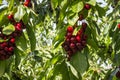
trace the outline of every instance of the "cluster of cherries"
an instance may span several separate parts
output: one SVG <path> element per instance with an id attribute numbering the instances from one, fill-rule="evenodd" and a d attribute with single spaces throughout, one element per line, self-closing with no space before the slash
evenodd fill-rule
<path id="1" fill-rule="evenodd" d="M 77 51 L 81 51 L 82 50 L 86 47 L 86 43 L 87 35 L 84 34 L 86 29 L 87 25 L 84 21 L 82 24 L 82 26 L 79 31 L 78 31 L 76 35 L 73 35 L 74 28 L 71 26 L 70 25 L 67 29 L 67 33 L 66 34 L 64 44 L 63 42 L 62 46 L 67 53 L 67 57 L 69 61 L 71 59 L 69 58 L 77 52 Z"/>
<path id="2" fill-rule="evenodd" d="M 27 7 L 31 7 L 32 6 L 31 1 L 32 0 L 24 0 L 26 1 L 22 4 Z"/>
<path id="3" fill-rule="evenodd" d="M 15 15 L 12 14 L 8 15 L 8 20 L 14 25 L 15 31 L 8 35 L 4 34 L 3 35 L 2 29 L 4 28 L 0 28 L 0 37 L 3 41 L 0 42 L 0 60 L 6 60 L 7 59 L 14 54 L 14 50 L 16 47 L 15 43 L 16 39 L 16 37 L 20 37 L 22 33 L 22 30 L 25 29 L 25 26 L 23 22 L 22 23 L 22 19 L 20 22 L 15 22 L 14 17 L 14 16 Z"/>
<path id="4" fill-rule="evenodd" d="M 65 38 L 65 40 L 62 45 L 62 46 L 64 49 L 66 51 L 68 60 L 70 60 L 71 57 L 77 52 L 83 50 L 86 46 L 87 34 L 86 36 L 85 31 L 87 27 L 87 23 L 84 21 L 81 20 L 85 19 L 84 18 L 82 14 L 80 14 L 79 17 L 78 21 L 81 21 L 82 21 L 82 25 L 82 26 L 78 31 L 76 35 L 73 35 L 74 30 L 77 26 L 78 25 L 74 25 L 72 28 L 72 26 L 68 26 L 67 31 Z M 85 4 L 84 7 L 83 11 L 84 9 L 88 10 L 92 7 L 88 4 Z"/>

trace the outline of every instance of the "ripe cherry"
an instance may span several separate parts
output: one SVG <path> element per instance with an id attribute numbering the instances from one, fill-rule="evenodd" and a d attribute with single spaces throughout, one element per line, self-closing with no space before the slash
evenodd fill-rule
<path id="1" fill-rule="evenodd" d="M 81 40 L 80 36 L 78 35 L 77 34 L 76 39 L 79 43 Z"/>
<path id="2" fill-rule="evenodd" d="M 119 70 L 116 74 L 116 77 L 120 79 L 120 72 Z"/>
<path id="3" fill-rule="evenodd" d="M 67 52 L 67 53 L 70 58 L 73 54 L 74 53 L 70 50 L 68 51 Z"/>
<path id="4" fill-rule="evenodd" d="M 118 25 L 118 29 L 120 29 L 120 22 Z"/>
<path id="5" fill-rule="evenodd" d="M 76 43 L 77 48 L 80 50 L 84 49 L 83 48 L 82 44 L 80 43 Z"/>
<path id="6" fill-rule="evenodd" d="M 22 31 L 22 27 L 20 25 L 16 25 L 15 27 L 16 31 Z"/>
<path id="7" fill-rule="evenodd" d="M 10 48 L 6 47 L 3 49 L 8 52 L 10 50 L 8 49 Z"/>
<path id="8" fill-rule="evenodd" d="M 80 13 L 79 18 L 80 21 L 84 19 L 84 18 L 82 14 L 81 15 Z"/>
<path id="9" fill-rule="evenodd" d="M 72 36 L 70 40 L 73 44 L 74 42 L 75 44 L 76 40 L 75 36 Z"/>
<path id="10" fill-rule="evenodd" d="M 84 34 L 83 36 L 83 40 L 86 40 L 87 39 L 87 35 Z"/>
<path id="11" fill-rule="evenodd" d="M 20 22 L 16 24 L 18 27 L 22 27 L 22 22 L 21 24 Z"/>
<path id="12" fill-rule="evenodd" d="M 15 38 L 11 38 L 10 41 L 11 43 L 15 43 Z"/>
<path id="13" fill-rule="evenodd" d="M 80 29 L 77 33 L 77 35 L 81 36 L 82 34 L 83 36 L 83 29 Z"/>
<path id="14" fill-rule="evenodd" d="M 74 27 L 70 26 L 67 28 L 67 32 L 68 32 L 72 33 L 74 29 L 72 28 Z"/>
<path id="15" fill-rule="evenodd" d="M 70 46 L 71 49 L 75 48 L 75 44 L 73 43 L 71 43 Z"/>
<path id="16" fill-rule="evenodd" d="M 92 7 L 88 4 L 85 4 L 84 8 L 88 10 Z"/>
<path id="17" fill-rule="evenodd" d="M 83 39 L 82 44 L 85 48 L 86 44 L 86 41 L 84 40 Z"/>
<path id="18" fill-rule="evenodd" d="M 69 49 L 69 48 L 66 44 L 64 47 L 65 51 L 68 51 Z"/>
<path id="19" fill-rule="evenodd" d="M 14 16 L 13 14 L 9 14 L 8 17 L 8 18 L 10 21 L 14 19 L 13 15 Z"/>
<path id="20" fill-rule="evenodd" d="M 65 44 L 69 45 L 70 44 L 70 40 L 71 39 L 67 38 L 66 37 Z"/>
<path id="21" fill-rule="evenodd" d="M 25 1 L 27 2 L 24 2 L 24 6 L 28 7 L 29 6 L 29 2 Z"/>
<path id="22" fill-rule="evenodd" d="M 1 45 L 2 48 L 5 48 L 7 46 L 7 42 L 3 42 Z"/>
<path id="23" fill-rule="evenodd" d="M 87 23 L 83 22 L 82 23 L 82 27 L 85 32 L 86 26 L 87 28 Z"/>
<path id="24" fill-rule="evenodd" d="M 73 33 L 67 32 L 66 37 L 67 38 L 71 38 L 72 34 Z"/>
<path id="25" fill-rule="evenodd" d="M 32 0 L 25 0 L 25 2 L 29 2 L 28 3 Z"/>
<path id="26" fill-rule="evenodd" d="M 11 52 L 13 52 L 14 48 L 15 47 L 9 47 L 8 51 L 9 50 Z"/>

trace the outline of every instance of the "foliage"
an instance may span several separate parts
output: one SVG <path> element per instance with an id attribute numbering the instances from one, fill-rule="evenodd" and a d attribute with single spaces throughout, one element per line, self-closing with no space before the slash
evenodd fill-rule
<path id="1" fill-rule="evenodd" d="M 118 71 L 119 71 L 120 61 L 119 63 L 120 57 L 120 49 L 119 51 L 120 43 L 119 45 L 120 37 L 120 29 L 116 26 L 118 25 L 120 21 L 119 17 L 120 9 L 119 11 L 120 5 L 120 1 L 118 0 L 104 0 L 104 3 L 98 2 L 98 0 L 31 0 L 31 5 L 33 6 L 25 6 L 24 0 L 0 0 L 0 28 L 3 28 L 3 33 L 7 35 L 11 34 L 15 29 L 12 24 L 7 18 L 8 15 L 12 13 L 14 14 L 14 18 L 16 22 L 18 22 L 22 20 L 26 26 L 26 28 L 23 32 L 21 37 L 16 38 L 16 47 L 14 51 L 14 55 L 9 58 L 10 59 L 0 61 L 0 79 L 3 80 L 120 80 L 115 76 Z M 74 32 L 75 35 L 81 27 L 81 21 L 79 20 L 80 14 L 83 14 L 84 18 L 83 22 L 86 22 L 88 26 L 87 27 L 85 33 L 87 36 L 87 45 L 83 50 L 78 52 L 74 55 L 71 58 L 69 62 L 66 57 L 67 55 L 65 51 L 62 47 L 63 42 L 64 44 L 66 32 L 68 26 L 72 26 L 79 25 L 78 26 Z M 91 6 L 89 10 L 85 9 L 83 5 L 88 4 Z M 2 42 L 5 41 L 0 39 L 1 43 Z"/>

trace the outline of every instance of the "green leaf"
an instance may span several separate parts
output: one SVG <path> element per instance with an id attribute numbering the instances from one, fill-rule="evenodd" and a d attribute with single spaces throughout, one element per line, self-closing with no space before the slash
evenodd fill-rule
<path id="1" fill-rule="evenodd" d="M 104 8 L 103 8 L 98 5 L 96 5 L 96 10 L 98 11 L 99 17 L 101 17 L 105 16 L 106 12 Z"/>
<path id="2" fill-rule="evenodd" d="M 84 5 L 82 1 L 74 1 L 71 6 L 72 11 L 76 13 L 80 12 L 84 7 Z"/>
<path id="3" fill-rule="evenodd" d="M 22 52 L 18 49 L 16 49 L 14 50 L 15 56 L 15 67 L 17 68 L 19 66 L 22 56 L 20 54 L 24 52 Z"/>
<path id="4" fill-rule="evenodd" d="M 52 8 L 55 9 L 58 5 L 58 1 L 60 0 L 51 0 Z"/>
<path id="5" fill-rule="evenodd" d="M 3 75 L 5 71 L 6 61 L 4 60 L 5 61 L 0 61 L 0 77 Z"/>
<path id="6" fill-rule="evenodd" d="M 2 31 L 4 33 L 2 34 L 9 35 L 13 32 L 16 30 L 15 29 L 14 25 L 10 24 L 8 26 L 4 27 Z"/>
<path id="7" fill-rule="evenodd" d="M 60 74 L 62 75 L 62 80 L 70 80 L 69 77 L 70 79 L 68 69 L 66 64 L 64 60 L 62 63 L 56 65 L 54 69 L 53 76 L 54 74 L 54 77 Z M 51 80 L 55 80 L 57 79 L 53 79 Z"/>
<path id="8" fill-rule="evenodd" d="M 87 3 L 93 6 L 97 5 L 96 4 L 96 0 L 91 0 L 88 2 Z"/>
<path id="9" fill-rule="evenodd" d="M 96 43 L 93 39 L 88 39 L 87 42 L 87 44 L 96 50 L 98 50 L 98 47 Z"/>
<path id="10" fill-rule="evenodd" d="M 79 18 L 77 14 L 74 14 L 68 21 L 68 22 L 70 25 L 74 25 L 78 19 Z"/>
<path id="11" fill-rule="evenodd" d="M 72 56 L 70 62 L 73 67 L 80 73 L 82 74 L 88 69 L 89 65 L 87 57 L 85 53 L 84 52 L 83 50 L 82 52 L 78 52 L 74 55 Z"/>
<path id="12" fill-rule="evenodd" d="M 11 11 L 14 5 L 14 0 L 10 0 L 8 9 L 10 10 L 8 11 Z"/>
<path id="13" fill-rule="evenodd" d="M 69 70 L 69 72 L 70 80 L 82 80 L 82 78 L 79 72 L 75 70 L 73 66 L 69 64 L 70 65 Z"/>
<path id="14" fill-rule="evenodd" d="M 22 51 L 25 52 L 27 49 L 27 44 L 26 40 L 24 36 L 20 36 L 22 37 L 17 38 L 16 43 L 17 48 Z"/>
<path id="15" fill-rule="evenodd" d="M 0 9 L 0 27 L 6 24 L 8 24 L 8 20 L 5 14 L 6 14 L 7 10 L 6 11 L 7 7 L 6 9 Z"/>
<path id="16" fill-rule="evenodd" d="M 2 4 L 2 0 L 0 0 L 0 4 Z"/>
<path id="17" fill-rule="evenodd" d="M 29 37 L 31 47 L 31 51 L 34 51 L 36 47 L 36 39 L 34 31 L 32 27 L 31 26 L 27 26 L 26 31 L 27 29 L 28 39 Z"/>
<path id="18" fill-rule="evenodd" d="M 18 7 L 17 11 L 14 16 L 15 20 L 19 22 L 23 17 L 26 13 L 25 7 L 22 5 L 18 6 Z"/>
<path id="19" fill-rule="evenodd" d="M 59 30 L 58 34 L 55 38 L 53 42 L 54 43 L 54 47 L 57 48 L 62 41 L 64 41 L 64 37 L 66 33 L 65 31 L 67 30 L 64 28 L 63 28 Z"/>

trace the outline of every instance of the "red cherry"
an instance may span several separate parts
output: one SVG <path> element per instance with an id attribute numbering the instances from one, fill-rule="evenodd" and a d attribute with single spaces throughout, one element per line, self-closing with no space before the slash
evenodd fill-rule
<path id="1" fill-rule="evenodd" d="M 84 19 L 84 18 L 82 14 L 81 15 L 80 13 L 79 18 L 80 21 Z"/>
<path id="2" fill-rule="evenodd" d="M 80 50 L 84 49 L 83 48 L 82 44 L 80 43 L 76 43 L 77 48 Z"/>
<path id="3" fill-rule="evenodd" d="M 25 2 L 29 2 L 28 3 L 32 0 L 25 0 Z"/>
<path id="4" fill-rule="evenodd" d="M 80 36 L 76 36 L 76 39 L 79 43 L 81 40 Z"/>
<path id="5" fill-rule="evenodd" d="M 15 31 L 12 35 L 13 37 L 17 37 L 17 33 Z"/>
<path id="6" fill-rule="evenodd" d="M 73 33 L 68 32 L 66 35 L 66 38 L 71 38 L 72 34 Z"/>
<path id="7" fill-rule="evenodd" d="M 9 47 L 8 51 L 9 50 L 11 52 L 13 52 L 14 48 L 15 47 Z"/>
<path id="8" fill-rule="evenodd" d="M 70 44 L 70 40 L 71 39 L 67 38 L 66 37 L 65 44 L 69 45 Z"/>
<path id="9" fill-rule="evenodd" d="M 10 40 L 11 43 L 15 43 L 15 38 L 13 38 L 11 39 Z"/>
<path id="10" fill-rule="evenodd" d="M 85 30 L 87 26 L 87 23 L 83 22 L 82 21 L 82 26 L 83 30 Z"/>
<path id="11" fill-rule="evenodd" d="M 21 24 L 20 22 L 16 24 L 17 26 L 22 27 L 22 22 Z"/>
<path id="12" fill-rule="evenodd" d="M 86 44 L 86 41 L 83 40 L 82 43 L 82 44 L 85 48 Z"/>
<path id="13" fill-rule="evenodd" d="M 79 36 L 83 35 L 83 29 L 80 29 L 77 33 L 78 37 Z"/>
<path id="14" fill-rule="evenodd" d="M 116 74 L 116 77 L 120 79 L 120 72 L 119 70 Z"/>
<path id="15" fill-rule="evenodd" d="M 77 52 L 77 48 L 73 48 L 72 50 L 74 54 L 75 53 Z"/>
<path id="16" fill-rule="evenodd" d="M 15 28 L 17 31 L 22 31 L 22 27 L 20 25 L 16 25 Z"/>
<path id="17" fill-rule="evenodd" d="M 24 2 L 24 6 L 28 7 L 29 6 L 29 2 L 25 1 L 27 2 Z"/>
<path id="18" fill-rule="evenodd" d="M 13 15 L 14 16 L 13 14 L 9 14 L 8 17 L 8 18 L 10 21 L 14 19 Z"/>
<path id="19" fill-rule="evenodd" d="M 74 42 L 75 44 L 76 40 L 75 36 L 72 36 L 70 40 L 73 44 Z"/>
<path id="20" fill-rule="evenodd" d="M 66 44 L 64 47 L 65 51 L 68 51 L 69 49 L 69 48 Z"/>
<path id="21" fill-rule="evenodd" d="M 8 49 L 10 48 L 6 47 L 3 49 L 8 52 L 10 50 Z"/>
<path id="22" fill-rule="evenodd" d="M 71 43 L 70 46 L 71 49 L 74 49 L 75 48 L 75 44 L 73 43 Z"/>
<path id="23" fill-rule="evenodd" d="M 72 28 L 74 27 L 70 26 L 67 28 L 67 32 L 68 32 L 72 33 L 74 29 Z"/>
<path id="24" fill-rule="evenodd" d="M 86 40 L 87 39 L 87 35 L 84 34 L 83 36 L 83 40 Z"/>
<path id="25" fill-rule="evenodd" d="M 88 4 L 85 4 L 84 8 L 88 10 L 92 7 Z"/>
<path id="26" fill-rule="evenodd" d="M 120 29 L 120 22 L 118 25 L 118 29 Z"/>
<path id="27" fill-rule="evenodd" d="M 67 50 L 67 54 L 69 55 L 70 58 L 73 54 L 74 53 L 70 50 L 68 52 Z"/>
<path id="28" fill-rule="evenodd" d="M 4 41 L 1 45 L 2 48 L 5 48 L 7 45 L 6 41 L 5 43 Z"/>

